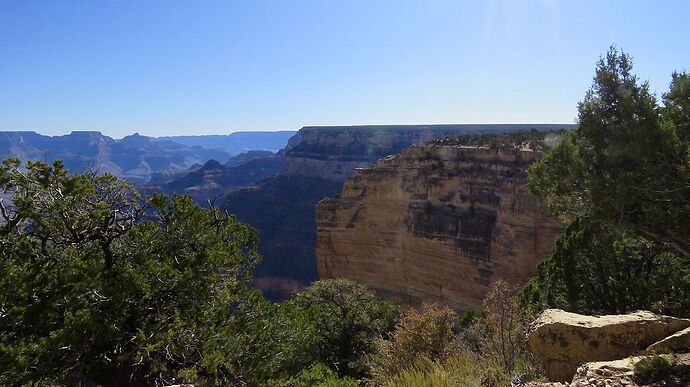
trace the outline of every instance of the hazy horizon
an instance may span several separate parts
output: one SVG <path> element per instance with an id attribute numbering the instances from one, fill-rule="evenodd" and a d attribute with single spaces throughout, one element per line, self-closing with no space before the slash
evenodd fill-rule
<path id="1" fill-rule="evenodd" d="M 285 132 L 296 132 L 305 127 L 354 127 L 377 126 L 414 126 L 465 125 L 518 125 L 522 126 L 527 125 L 560 125 L 567 126 L 574 125 L 573 121 L 569 123 L 561 122 L 484 122 L 480 123 L 381 123 L 367 124 L 369 123 L 355 124 L 327 125 L 312 125 L 308 124 L 294 129 L 262 130 L 236 130 L 227 132 L 213 133 L 207 133 L 200 130 L 188 133 L 149 135 L 135 130 L 128 132 L 124 130 L 123 135 L 115 136 L 101 130 L 95 129 L 68 129 L 62 132 L 55 132 L 46 130 L 26 129 L 0 129 L 0 132 L 34 132 L 41 135 L 52 136 L 61 136 L 68 135 L 73 132 L 99 132 L 104 135 L 117 140 L 136 134 L 144 136 L 159 138 L 186 136 L 192 137 L 197 136 L 214 136 L 229 135 L 235 133 L 253 133 L 262 132 L 266 133 Z"/>
<path id="2" fill-rule="evenodd" d="M 677 49 L 688 46 L 685 28 L 690 2 L 584 1 L 575 3 L 556 0 L 471 2 L 467 1 L 384 1 L 368 2 L 272 1 L 250 2 L 201 1 L 192 3 L 163 1 L 90 2 L 85 0 L 14 2 L 0 1 L 0 130 L 30 130 L 49 135 L 59 135 L 78 130 L 96 130 L 117 139 L 135 132 L 150 136 L 225 134 L 240 131 L 297 130 L 304 126 L 471 123 L 574 123 L 577 104 L 591 83 L 596 61 L 613 43 L 633 56 L 636 72 L 658 96 L 667 88 L 673 70 L 683 70 L 690 61 L 690 50 Z"/>

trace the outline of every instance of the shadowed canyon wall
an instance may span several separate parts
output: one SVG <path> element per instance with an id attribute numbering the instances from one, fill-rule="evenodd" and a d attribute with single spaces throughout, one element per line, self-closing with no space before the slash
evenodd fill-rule
<path id="1" fill-rule="evenodd" d="M 538 156 L 530 150 L 496 149 L 443 145 L 412 146 L 399 154 L 379 161 L 374 167 L 358 169 L 354 177 L 347 179 L 340 196 L 321 201 L 317 208 L 317 237 L 316 252 L 319 277 L 324 278 L 344 277 L 360 281 L 386 296 L 402 302 L 439 301 L 461 309 L 480 306 L 490 282 L 499 278 L 515 283 L 522 283 L 533 273 L 538 262 L 550 255 L 556 237 L 562 229 L 561 223 L 549 215 L 538 199 L 528 192 L 526 169 Z"/>

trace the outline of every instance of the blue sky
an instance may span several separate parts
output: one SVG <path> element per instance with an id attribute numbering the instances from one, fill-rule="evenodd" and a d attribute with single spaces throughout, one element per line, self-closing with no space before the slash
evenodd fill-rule
<path id="1" fill-rule="evenodd" d="M 522 1 L 288 0 L 279 1 L 63 0 L 0 0 L 0 130 L 33 130 L 48 134 L 62 134 L 74 130 L 98 130 L 117 138 L 136 131 L 148 135 L 229 133 L 240 130 L 294 130 L 306 125 L 451 123 L 575 122 L 576 105 L 590 85 L 596 60 L 614 43 L 633 55 L 636 73 L 659 94 L 667 88 L 672 70 L 690 69 L 690 33 L 687 29 L 690 1 L 569 1 L 547 0 Z"/>

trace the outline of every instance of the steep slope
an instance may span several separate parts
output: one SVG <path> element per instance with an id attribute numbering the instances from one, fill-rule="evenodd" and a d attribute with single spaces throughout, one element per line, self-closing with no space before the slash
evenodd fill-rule
<path id="1" fill-rule="evenodd" d="M 226 202 L 228 210 L 237 216 L 239 220 L 251 225 L 260 231 L 260 250 L 264 260 L 254 273 L 258 285 L 266 292 L 266 296 L 277 300 L 289 296 L 289 291 L 299 289 L 300 285 L 307 284 L 317 278 L 317 274 L 314 256 L 314 247 L 316 240 L 315 221 L 315 204 L 323 198 L 338 193 L 343 185 L 339 182 L 328 181 L 316 178 L 294 175 L 279 175 L 260 182 L 254 187 L 237 191 L 229 194 Z"/>
<path id="2" fill-rule="evenodd" d="M 345 277 L 363 282 L 386 296 L 405 302 L 427 300 L 443 302 L 461 309 L 480 306 L 491 281 L 501 279 L 516 283 L 524 282 L 534 271 L 538 262 L 550 254 L 554 240 L 562 228 L 561 223 L 550 216 L 537 198 L 527 191 L 525 170 L 538 155 L 531 150 L 497 149 L 451 145 L 412 146 L 398 155 L 381 160 L 374 167 L 359 169 L 354 177 L 347 179 L 340 197 L 322 200 L 317 207 L 317 237 L 316 252 L 319 276 L 323 278 Z"/>

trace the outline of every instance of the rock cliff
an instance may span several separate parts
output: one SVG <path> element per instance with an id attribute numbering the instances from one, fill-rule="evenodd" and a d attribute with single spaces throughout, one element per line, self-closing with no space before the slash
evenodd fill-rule
<path id="1" fill-rule="evenodd" d="M 412 144 L 469 133 L 499 133 L 533 129 L 541 131 L 571 127 L 573 125 L 560 125 L 503 124 L 499 125 L 392 125 L 317 127 L 303 127 L 289 142 L 285 149 L 279 153 L 285 157 L 286 170 L 283 174 L 265 179 L 253 188 L 232 192 L 227 196 L 226 205 L 241 220 L 257 228 L 260 233 L 260 249 L 264 260 L 255 273 L 258 285 L 275 299 L 286 298 L 289 294 L 280 289 L 293 289 L 299 284 L 306 285 L 317 279 L 315 249 L 316 233 L 315 206 L 321 199 L 335 195 L 341 191 L 344 179 L 353 175 L 355 168 L 373 165 L 377 160 L 396 153 Z"/>
<path id="2" fill-rule="evenodd" d="M 322 200 L 317 207 L 317 239 L 316 252 L 319 277 L 324 278 L 344 277 L 359 281 L 393 299 L 405 302 L 428 300 L 446 303 L 458 308 L 479 307 L 491 281 L 499 278 L 518 283 L 525 281 L 534 271 L 537 263 L 550 254 L 554 240 L 562 229 L 561 223 L 547 214 L 546 210 L 536 197 L 529 193 L 526 184 L 526 169 L 538 155 L 531 150 L 497 149 L 451 145 L 411 146 L 399 154 L 379 161 L 374 167 L 358 169 L 354 177 L 346 180 L 340 197 Z"/>
<path id="3" fill-rule="evenodd" d="M 553 130 L 571 127 L 573 125 L 531 124 L 449 124 L 445 125 L 378 125 L 356 126 L 304 127 L 295 136 L 290 139 L 285 150 L 287 174 L 314 177 L 334 181 L 341 181 L 353 175 L 356 168 L 374 164 L 377 160 L 396 153 L 413 144 L 423 144 L 431 140 L 457 136 L 470 133 L 501 133 L 536 129 L 540 131 Z"/>

